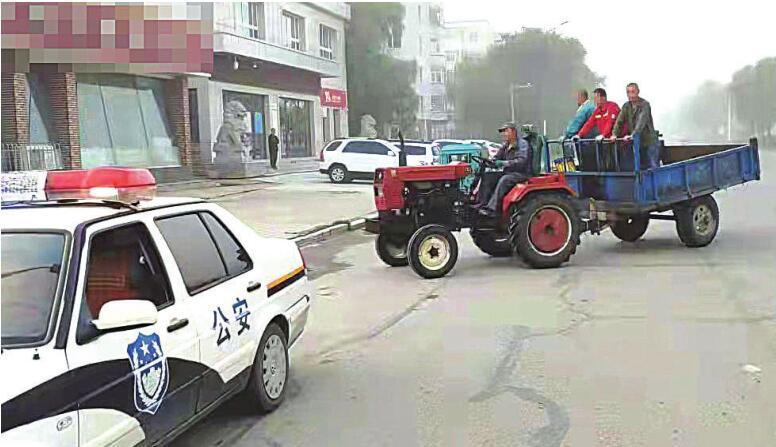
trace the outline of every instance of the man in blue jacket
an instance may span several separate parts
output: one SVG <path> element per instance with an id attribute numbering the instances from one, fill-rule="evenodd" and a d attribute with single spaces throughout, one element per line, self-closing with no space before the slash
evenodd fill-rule
<path id="1" fill-rule="evenodd" d="M 595 110 L 595 106 L 592 101 L 588 99 L 588 91 L 583 89 L 577 92 L 577 99 L 578 109 L 573 119 L 569 123 L 565 131 L 564 138 L 570 138 L 578 134 Z M 597 136 L 597 130 L 593 129 L 595 133 L 588 136 L 593 137 Z"/>

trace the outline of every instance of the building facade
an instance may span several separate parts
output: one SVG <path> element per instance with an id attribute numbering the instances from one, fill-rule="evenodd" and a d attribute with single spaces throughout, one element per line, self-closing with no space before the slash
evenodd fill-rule
<path id="1" fill-rule="evenodd" d="M 405 9 L 401 39 L 394 39 L 389 42 L 388 49 L 389 54 L 399 59 L 416 62 L 417 70 L 414 88 L 419 100 L 417 115 L 418 128 L 417 133 L 420 138 L 429 140 L 448 137 L 451 133 L 452 117 L 447 98 L 445 79 L 446 73 L 444 52 L 442 42 L 444 35 L 442 7 L 435 3 L 403 3 Z"/>
<path id="2" fill-rule="evenodd" d="M 2 3 L 2 133 L 4 170 L 79 168 L 113 165 L 157 168 L 163 179 L 165 173 L 189 175 L 198 163 L 197 154 L 192 152 L 188 103 L 188 77 L 194 73 L 210 73 L 213 68 L 212 35 L 212 11 L 207 4 L 180 4 L 168 5 L 64 3 Z"/>
<path id="3" fill-rule="evenodd" d="M 245 173 L 259 173 L 269 167 L 267 137 L 274 128 L 280 141 L 279 156 L 281 165 L 311 160 L 328 140 L 348 134 L 345 50 L 343 41 L 345 24 L 350 18 L 350 7 L 344 3 L 271 3 L 241 2 L 237 3 L 218 3 L 214 5 L 214 69 L 210 78 L 195 77 L 189 78 L 189 95 L 192 105 L 193 139 L 203 159 L 214 159 L 213 149 L 223 118 L 225 105 L 236 100 L 248 111 L 245 124 L 248 133 L 243 140 L 245 152 L 251 154 Z"/>
<path id="4" fill-rule="evenodd" d="M 153 168 L 161 181 L 211 172 L 218 131 L 223 123 L 224 104 L 237 101 L 248 111 L 241 140 L 248 155 L 246 175 L 260 174 L 269 168 L 267 140 L 270 128 L 275 128 L 280 141 L 280 164 L 312 159 L 325 141 L 348 134 L 344 28 L 351 15 L 346 3 L 174 3 L 170 4 L 2 3 L 2 133 L 4 170 L 82 168 L 111 165 Z"/>

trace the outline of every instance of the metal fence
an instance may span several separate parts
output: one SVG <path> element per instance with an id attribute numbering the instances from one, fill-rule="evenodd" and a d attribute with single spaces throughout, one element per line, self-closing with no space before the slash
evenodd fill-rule
<path id="1" fill-rule="evenodd" d="M 64 169 L 62 150 L 59 144 L 32 144 L 10 143 L 2 143 L 2 171 L 6 172 L 11 171 L 47 170 Z"/>

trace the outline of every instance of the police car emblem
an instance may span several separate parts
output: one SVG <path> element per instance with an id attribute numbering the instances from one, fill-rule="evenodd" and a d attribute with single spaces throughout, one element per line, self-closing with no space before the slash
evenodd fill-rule
<path id="1" fill-rule="evenodd" d="M 134 402 L 138 411 L 155 414 L 162 402 L 167 391 L 169 380 L 169 371 L 167 359 L 162 350 L 159 336 L 155 333 L 145 335 L 141 333 L 134 342 L 128 345 L 127 352 L 134 376 Z"/>

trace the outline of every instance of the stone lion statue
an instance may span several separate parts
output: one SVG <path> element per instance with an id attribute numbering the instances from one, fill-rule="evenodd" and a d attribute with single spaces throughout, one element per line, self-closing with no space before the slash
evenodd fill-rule
<path id="1" fill-rule="evenodd" d="M 370 115 L 366 114 L 361 117 L 360 128 L 360 136 L 368 138 L 377 138 L 377 132 L 375 127 L 377 123 L 375 119 Z"/>
<path id="2" fill-rule="evenodd" d="M 219 129 L 214 147 L 215 156 L 215 163 L 225 163 L 238 161 L 243 162 L 250 160 L 250 147 L 243 144 L 242 138 L 245 133 L 249 131 L 245 122 L 245 118 L 248 113 L 247 109 L 238 101 L 233 100 L 227 103 L 224 108 L 224 114 L 223 123 Z"/>

